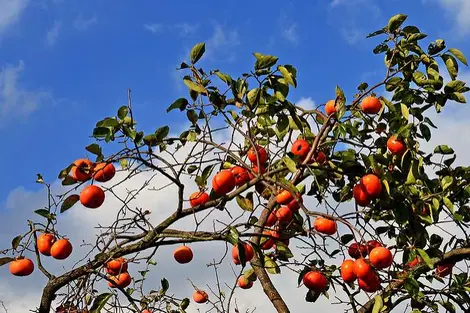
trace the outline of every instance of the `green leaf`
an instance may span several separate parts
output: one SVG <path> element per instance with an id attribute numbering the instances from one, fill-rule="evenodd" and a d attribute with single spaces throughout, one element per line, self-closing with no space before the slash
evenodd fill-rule
<path id="1" fill-rule="evenodd" d="M 94 143 L 89 145 L 85 148 L 85 149 L 91 153 L 99 156 L 100 154 L 101 156 L 102 152 L 101 148 L 98 144 Z"/>
<path id="2" fill-rule="evenodd" d="M 354 237 L 352 234 L 345 234 L 343 235 L 342 235 L 340 239 L 342 244 L 346 245 L 348 243 L 355 238 Z"/>
<path id="3" fill-rule="evenodd" d="M 80 196 L 76 194 L 71 194 L 73 195 L 69 195 L 63 202 L 61 206 L 60 213 L 62 213 L 66 211 L 72 207 L 80 198 Z"/>
<path id="4" fill-rule="evenodd" d="M 231 76 L 230 76 L 227 74 L 217 71 L 214 73 L 223 81 L 229 86 L 230 86 L 233 80 L 232 80 Z"/>
<path id="5" fill-rule="evenodd" d="M 421 133 L 421 134 L 426 141 L 429 141 L 431 137 L 431 132 L 428 126 L 422 123 L 419 126 Z"/>
<path id="6" fill-rule="evenodd" d="M 185 110 L 186 107 L 189 103 L 187 99 L 183 98 L 180 98 L 175 101 L 167 108 L 167 112 L 169 112 L 173 110 L 174 109 L 178 109 L 181 111 Z"/>
<path id="7" fill-rule="evenodd" d="M 259 88 L 253 88 L 255 89 L 251 89 L 247 94 L 247 100 L 249 104 L 254 105 L 257 100 L 259 92 Z"/>
<path id="8" fill-rule="evenodd" d="M 194 125 L 198 120 L 198 115 L 195 111 L 191 109 L 186 112 L 187 113 L 187 117 L 190 122 Z"/>
<path id="9" fill-rule="evenodd" d="M 407 291 L 413 296 L 418 294 L 419 292 L 419 283 L 414 278 L 410 277 L 409 277 L 405 279 L 405 283 L 404 286 Z"/>
<path id="10" fill-rule="evenodd" d="M 278 66 L 278 70 L 280 71 L 287 83 L 295 87 L 296 87 L 296 83 L 295 83 L 291 73 L 288 71 L 286 67 L 282 66 Z"/>
<path id="11" fill-rule="evenodd" d="M 276 262 L 273 261 L 269 256 L 265 255 L 264 260 L 264 265 L 267 272 L 271 274 L 278 274 L 280 273 L 280 269 Z"/>
<path id="12" fill-rule="evenodd" d="M 294 173 L 298 170 L 297 169 L 295 162 L 287 155 L 283 157 L 282 160 L 290 172 Z"/>
<path id="13" fill-rule="evenodd" d="M 90 313 L 100 313 L 101 311 L 105 306 L 107 302 L 113 295 L 112 293 L 104 293 L 97 296 L 94 301 L 91 308 L 90 309 Z"/>
<path id="14" fill-rule="evenodd" d="M 237 203 L 243 210 L 248 211 L 253 211 L 253 202 L 249 199 L 239 195 L 236 196 L 236 201 Z"/>
<path id="15" fill-rule="evenodd" d="M 401 111 L 403 118 L 407 120 L 408 122 L 409 116 L 409 111 L 407 106 L 405 105 L 407 104 L 401 103 Z"/>
<path id="16" fill-rule="evenodd" d="M 427 84 L 428 82 L 428 80 L 425 74 L 419 71 L 415 71 L 412 76 L 415 83 L 419 86 L 423 86 Z"/>
<path id="17" fill-rule="evenodd" d="M 111 134 L 111 129 L 107 127 L 95 127 L 93 131 L 93 137 L 98 138 L 104 138 Z"/>
<path id="18" fill-rule="evenodd" d="M 202 173 L 202 179 L 205 181 L 207 181 L 207 179 L 211 174 L 216 165 L 217 164 L 211 164 L 213 165 L 209 165 L 205 167 Z"/>
<path id="19" fill-rule="evenodd" d="M 229 234 L 227 236 L 227 240 L 233 245 L 237 245 L 239 240 L 239 233 L 237 229 L 235 227 L 231 226 L 229 227 L 230 231 Z"/>
<path id="20" fill-rule="evenodd" d="M 461 62 L 465 65 L 468 66 L 468 63 L 463 53 L 459 50 L 454 48 L 450 48 L 449 51 L 451 53 Z"/>
<path id="21" fill-rule="evenodd" d="M 183 79 L 184 84 L 191 90 L 201 93 L 203 93 L 207 92 L 205 88 L 200 84 L 192 81 L 190 76 L 185 76 Z"/>
<path id="22" fill-rule="evenodd" d="M 189 306 L 190 302 L 191 301 L 187 298 L 185 298 L 181 301 L 180 306 L 180 308 L 184 310 Z"/>
<path id="23" fill-rule="evenodd" d="M 122 120 L 126 117 L 129 111 L 128 107 L 124 105 L 125 106 L 121 106 L 118 111 L 118 117 Z"/>
<path id="24" fill-rule="evenodd" d="M 455 80 L 458 74 L 458 64 L 455 58 L 451 55 L 447 54 L 443 54 L 441 57 L 445 63 L 447 69 L 450 76 L 452 80 Z"/>
<path id="25" fill-rule="evenodd" d="M 446 177 L 442 178 L 441 183 L 442 189 L 445 190 L 452 185 L 453 181 L 453 177 L 451 176 L 444 176 Z"/>
<path id="26" fill-rule="evenodd" d="M 14 238 L 13 239 L 11 244 L 13 249 L 16 250 L 18 247 L 23 237 L 22 235 L 19 235 Z"/>
<path id="27" fill-rule="evenodd" d="M 191 174 L 197 170 L 199 168 L 195 165 L 191 165 L 189 166 L 188 166 L 186 170 L 187 172 L 187 173 Z"/>
<path id="28" fill-rule="evenodd" d="M 8 257 L 4 257 L 0 258 L 0 266 L 2 266 L 9 263 L 14 260 L 14 258 Z"/>
<path id="29" fill-rule="evenodd" d="M 454 206 L 452 202 L 449 198 L 445 197 L 443 197 L 443 202 L 446 207 L 453 213 L 454 213 Z"/>
<path id="30" fill-rule="evenodd" d="M 161 279 L 161 283 L 163 292 L 164 294 L 169 288 L 169 283 L 167 279 L 166 278 L 162 278 L 164 279 Z"/>
<path id="31" fill-rule="evenodd" d="M 372 313 L 379 313 L 383 307 L 384 304 L 381 295 L 377 295 L 376 297 L 375 295 L 375 300 L 374 305 L 372 311 Z"/>
<path id="32" fill-rule="evenodd" d="M 205 51 L 205 43 L 201 42 L 202 43 L 199 43 L 194 46 L 193 47 L 190 52 L 190 60 L 193 65 L 202 57 Z"/>
<path id="33" fill-rule="evenodd" d="M 434 263 L 425 250 L 418 248 L 417 247 L 417 251 L 420 256 L 430 269 L 434 268 Z"/>
<path id="34" fill-rule="evenodd" d="M 168 126 L 164 126 L 159 128 L 155 131 L 155 135 L 157 142 L 161 142 L 164 138 L 166 138 L 169 133 L 170 129 Z"/>
<path id="35" fill-rule="evenodd" d="M 396 31 L 403 23 L 407 18 L 407 15 L 403 14 L 398 14 L 393 16 L 389 19 L 388 26 L 388 31 L 392 33 Z"/>
<path id="36" fill-rule="evenodd" d="M 434 153 L 443 154 L 443 155 L 452 154 L 454 153 L 454 150 L 448 146 L 446 145 L 439 145 L 434 149 Z"/>
<path id="37" fill-rule="evenodd" d="M 48 210 L 44 209 L 38 209 L 33 212 L 45 218 L 49 218 L 50 216 L 50 214 Z"/>
<path id="38" fill-rule="evenodd" d="M 278 60 L 278 58 L 274 56 L 270 55 L 264 55 L 260 53 L 253 53 L 253 54 L 256 58 L 257 59 L 255 63 L 255 70 L 257 70 L 271 67 L 271 66 L 275 65 Z"/>
<path id="39" fill-rule="evenodd" d="M 458 92 L 454 92 L 447 95 L 450 100 L 453 100 L 460 103 L 466 103 L 466 100 L 464 95 Z"/>
<path id="40" fill-rule="evenodd" d="M 402 78 L 398 77 L 393 77 L 386 81 L 385 89 L 390 92 L 394 90 L 400 85 L 403 80 Z"/>

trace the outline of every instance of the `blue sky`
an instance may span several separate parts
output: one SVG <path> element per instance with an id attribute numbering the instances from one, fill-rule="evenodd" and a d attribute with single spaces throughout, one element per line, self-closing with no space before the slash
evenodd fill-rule
<path id="1" fill-rule="evenodd" d="M 187 95 L 186 88 L 179 79 L 180 74 L 174 70 L 195 43 L 206 41 L 207 56 L 200 63 L 207 69 L 218 68 L 235 76 L 251 68 L 253 63 L 252 51 L 280 56 L 280 63 L 292 64 L 298 68 L 299 88 L 292 93 L 292 101 L 310 97 L 315 103 L 321 103 L 331 98 L 337 83 L 351 96 L 360 82 L 366 81 L 371 83 L 378 80 L 383 72 L 382 56 L 374 56 L 371 51 L 378 40 L 364 38 L 366 34 L 383 26 L 391 15 L 403 13 L 409 14 L 409 22 L 419 26 L 432 39 L 445 38 L 450 46 L 455 46 L 468 53 L 470 45 L 464 36 L 470 34 L 470 24 L 465 17 L 465 12 L 470 12 L 470 4 L 463 0 L 370 1 L 366 0 L 300 1 L 244 1 L 230 2 L 208 1 L 189 2 L 163 1 L 136 1 L 0 0 L 0 57 L 0 133 L 3 139 L 3 152 L 1 156 L 3 178 L 0 182 L 0 204 L 5 200 L 10 191 L 20 186 L 30 189 L 37 189 L 34 183 L 36 172 L 42 173 L 48 181 L 53 181 L 60 170 L 76 158 L 85 156 L 84 146 L 92 142 L 88 137 L 96 121 L 105 116 L 114 114 L 118 107 L 125 103 L 126 88 L 132 88 L 137 117 L 143 129 L 150 131 L 168 122 L 170 117 L 175 124 L 182 117 L 176 113 L 165 115 L 165 109 L 174 99 Z"/>

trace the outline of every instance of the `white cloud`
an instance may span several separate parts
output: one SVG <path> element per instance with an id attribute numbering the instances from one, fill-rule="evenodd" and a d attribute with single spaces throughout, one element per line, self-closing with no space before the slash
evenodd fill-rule
<path id="1" fill-rule="evenodd" d="M 16 23 L 27 6 L 29 1 L 30 0 L 0 0 L 0 35 L 10 27 Z"/>
<path id="2" fill-rule="evenodd" d="M 91 17 L 87 19 L 83 17 L 81 13 L 77 16 L 77 17 L 74 22 L 74 28 L 81 31 L 85 31 L 86 30 L 90 27 L 98 22 L 98 19 L 95 13 L 92 17 Z"/>
<path id="3" fill-rule="evenodd" d="M 298 44 L 299 40 L 299 37 L 297 32 L 298 26 L 296 23 L 292 23 L 291 25 L 287 27 L 282 29 L 281 34 L 283 38 L 290 42 L 294 44 Z"/>
<path id="4" fill-rule="evenodd" d="M 62 25 L 60 21 L 55 21 L 51 29 L 49 30 L 48 31 L 46 35 L 46 42 L 49 46 L 53 46 L 55 43 L 59 35 L 60 30 Z"/>
<path id="5" fill-rule="evenodd" d="M 230 29 L 227 27 L 217 23 L 213 24 L 213 32 L 210 38 L 206 42 L 206 50 L 205 57 L 209 59 L 224 59 L 230 62 L 234 61 L 236 57 L 235 47 L 239 46 L 241 42 L 239 34 L 236 29 Z"/>
<path id="6" fill-rule="evenodd" d="M 46 99 L 50 98 L 51 96 L 48 92 L 40 91 L 30 91 L 22 87 L 20 83 L 20 76 L 24 70 L 25 66 L 23 61 L 20 61 L 17 66 L 7 65 L 0 72 L 0 118 L 2 126 L 6 122 L 21 117 L 27 117 Z"/>
<path id="7" fill-rule="evenodd" d="M 144 24 L 144 28 L 147 30 L 151 31 L 153 33 L 159 33 L 163 31 L 164 25 L 156 23 L 151 23 L 153 24 Z"/>
<path id="8" fill-rule="evenodd" d="M 442 7 L 444 8 L 454 21 L 454 25 L 458 35 L 464 37 L 470 33 L 470 19 L 467 17 L 470 16 L 470 1 L 466 0 L 437 0 Z"/>

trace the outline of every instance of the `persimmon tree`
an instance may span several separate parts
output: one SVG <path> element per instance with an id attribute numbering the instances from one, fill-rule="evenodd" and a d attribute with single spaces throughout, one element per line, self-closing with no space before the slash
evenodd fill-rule
<path id="1" fill-rule="evenodd" d="M 12 240 L 12 247 L 3 251 L 2 264 L 9 264 L 10 273 L 25 277 L 38 268 L 47 278 L 37 312 L 48 313 L 55 302 L 54 312 L 185 312 L 189 305 L 201 305 L 211 312 L 240 312 L 233 300 L 234 288 L 248 289 L 258 283 L 277 312 L 292 312 L 270 277 L 290 271 L 297 273 L 298 281 L 290 282 L 294 288 L 303 283 L 307 302 L 314 302 L 321 296 L 336 294 L 339 302 L 352 312 L 391 312 L 405 304 L 415 312 L 470 310 L 470 279 L 468 275 L 470 210 L 470 167 L 453 166 L 456 156 L 451 146 L 439 145 L 431 152 L 420 149 L 432 137 L 431 129 L 438 129 L 429 116 L 429 110 L 440 113 L 450 101 L 465 103 L 464 93 L 470 90 L 458 77 L 459 66 L 468 64 L 463 54 L 440 39 L 430 42 L 424 48 L 420 45 L 427 36 L 414 26 L 404 26 L 407 15 L 399 14 L 392 17 L 384 28 L 367 35 L 384 39 L 372 50 L 374 54 L 384 57 L 384 77 L 376 84 L 360 83 L 355 94 L 347 97 L 340 86 L 332 87 L 330 99 L 315 109 L 301 107 L 289 100 L 289 91 L 297 86 L 297 69 L 292 65 L 278 65 L 278 57 L 256 53 L 254 68 L 237 78 L 218 70 L 205 70 L 196 66 L 206 50 L 203 42 L 191 49 L 189 61 L 180 64 L 190 96 L 177 99 L 166 111 L 180 111 L 190 123 L 180 135 L 173 135 L 169 126 L 161 126 L 149 134 L 138 128 L 138 110 L 133 107 L 129 89 L 128 104 L 119 108 L 116 115 L 99 121 L 93 131 L 94 142 L 85 148 L 95 159 L 79 158 L 60 172 L 59 178 L 68 191 L 57 196 L 40 174 L 37 181 L 46 186 L 50 204 L 45 208 L 35 211 L 43 220 L 29 220 L 29 230 Z M 175 265 L 190 263 L 196 253 L 190 243 L 205 241 L 228 246 L 228 256 L 221 262 L 230 262 L 238 272 L 233 282 L 223 285 L 217 276 L 211 291 L 196 285 L 194 295 L 172 295 L 169 281 L 162 278 L 160 290 L 145 290 L 145 275 L 133 278 L 131 270 L 137 259 L 151 270 L 160 246 L 174 245 Z M 122 204 L 114 221 L 100 232 L 90 253 L 64 274 L 56 275 L 42 265 L 43 258 L 65 259 L 73 253 L 73 243 L 55 229 L 69 210 L 101 209 L 109 197 L 118 197 Z M 129 204 L 148 184 L 128 195 L 117 195 L 112 189 L 134 176 L 153 173 L 169 181 L 155 194 L 176 199 L 167 217 L 157 222 L 151 221 L 149 208 L 135 208 Z M 202 220 L 223 214 L 229 222 L 215 220 L 203 228 Z M 190 230 L 174 228 L 174 224 L 185 219 L 192 220 Z M 115 149 L 113 154 L 103 155 L 105 144 Z M 186 152 L 183 159 L 174 157 L 184 148 Z M 175 195 L 166 191 L 169 185 L 176 189 Z M 219 141 L 221 132 L 229 136 Z M 108 188 L 101 185 L 106 182 L 113 182 Z"/>

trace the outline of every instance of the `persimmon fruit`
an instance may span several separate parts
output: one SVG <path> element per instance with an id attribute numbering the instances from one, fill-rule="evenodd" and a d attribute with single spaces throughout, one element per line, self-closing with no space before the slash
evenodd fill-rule
<path id="1" fill-rule="evenodd" d="M 247 155 L 249 160 L 253 163 L 255 164 L 265 164 L 268 159 L 268 154 L 266 150 L 266 149 L 261 146 L 257 145 L 255 145 L 255 148 L 251 147 L 248 151 Z M 259 163 L 257 161 L 257 155 L 258 153 Z"/>
<path id="2" fill-rule="evenodd" d="M 231 168 L 231 171 L 235 178 L 235 185 L 237 186 L 241 186 L 243 185 L 250 180 L 250 176 L 248 170 L 240 166 L 235 166 Z"/>
<path id="3" fill-rule="evenodd" d="M 18 258 L 10 262 L 9 266 L 9 270 L 12 275 L 17 276 L 27 276 L 31 274 L 34 270 L 34 263 L 28 258 Z"/>
<path id="4" fill-rule="evenodd" d="M 329 117 L 331 114 L 335 114 L 337 111 L 337 109 L 335 104 L 335 100 L 330 100 L 326 103 L 325 108 L 325 112 Z"/>
<path id="5" fill-rule="evenodd" d="M 354 266 L 354 274 L 359 278 L 363 279 L 368 277 L 373 270 L 371 266 L 365 259 L 361 258 L 360 258 L 356 260 Z"/>
<path id="6" fill-rule="evenodd" d="M 342 262 L 340 269 L 340 273 L 343 280 L 348 283 L 352 282 L 358 278 L 354 272 L 355 261 L 350 259 L 347 259 Z"/>
<path id="7" fill-rule="evenodd" d="M 382 191 L 382 184 L 378 176 L 374 174 L 365 174 L 360 180 L 360 184 L 364 185 L 364 189 L 368 196 L 368 198 L 375 198 L 379 196 Z"/>
<path id="8" fill-rule="evenodd" d="M 354 186 L 352 191 L 353 195 L 354 198 L 357 204 L 361 206 L 368 206 L 371 200 L 368 195 L 366 190 L 365 186 L 359 183 Z"/>
<path id="9" fill-rule="evenodd" d="M 173 254 L 174 256 L 174 258 L 178 263 L 183 264 L 189 263 L 193 258 L 193 253 L 191 249 L 187 246 L 180 246 L 175 249 Z"/>
<path id="10" fill-rule="evenodd" d="M 128 268 L 128 265 L 126 260 L 122 257 L 120 257 L 112 260 L 106 263 L 105 268 L 106 272 L 109 274 L 114 276 L 119 274 L 120 273 L 127 272 Z"/>
<path id="11" fill-rule="evenodd" d="M 334 220 L 322 217 L 317 217 L 314 222 L 314 229 L 318 232 L 328 235 L 333 235 L 337 230 L 337 225 L 335 221 Z"/>
<path id="12" fill-rule="evenodd" d="M 328 281 L 324 275 L 318 271 L 311 271 L 306 273 L 303 277 L 303 284 L 309 289 L 317 291 L 324 291 L 328 284 Z"/>
<path id="13" fill-rule="evenodd" d="M 108 282 L 108 286 L 112 288 L 125 288 L 130 285 L 131 281 L 132 283 L 132 278 L 128 272 L 123 272 L 115 276 L 109 276 L 109 279 L 113 281 L 112 282 Z"/>
<path id="14" fill-rule="evenodd" d="M 294 200 L 294 197 L 289 190 L 284 190 L 277 194 L 275 199 L 278 204 L 285 205 Z"/>
<path id="15" fill-rule="evenodd" d="M 308 154 L 311 148 L 311 147 L 308 141 L 304 139 L 297 139 L 293 144 L 291 148 L 291 152 L 295 155 L 300 157 L 301 158 L 305 158 Z"/>
<path id="16" fill-rule="evenodd" d="M 194 207 L 205 204 L 206 203 L 210 200 L 210 197 L 208 193 L 201 191 L 197 191 L 199 192 L 195 192 L 190 195 L 190 203 L 191 207 Z"/>
<path id="17" fill-rule="evenodd" d="M 253 281 L 249 280 L 243 276 L 240 276 L 238 279 L 237 283 L 240 288 L 245 289 L 250 289 L 253 285 Z"/>
<path id="18" fill-rule="evenodd" d="M 50 233 L 44 233 L 40 235 L 39 235 L 37 239 L 37 245 L 38 251 L 42 254 L 46 256 L 50 256 L 51 254 L 51 248 L 56 239 L 54 235 Z"/>
<path id="19" fill-rule="evenodd" d="M 375 247 L 369 254 L 369 258 L 370 262 L 375 268 L 380 269 L 386 268 L 390 266 L 392 264 L 393 260 L 393 256 L 391 252 L 388 248 L 382 247 Z"/>
<path id="20" fill-rule="evenodd" d="M 212 187 L 215 193 L 219 195 L 224 195 L 228 193 L 234 189 L 235 187 L 236 182 L 235 177 L 231 171 L 229 170 L 223 170 L 221 171 L 215 175 L 212 181 Z"/>
<path id="21" fill-rule="evenodd" d="M 82 190 L 80 194 L 80 201 L 82 205 L 88 208 L 95 209 L 101 206 L 104 202 L 105 198 L 105 194 L 102 188 L 98 186 L 94 185 L 89 185 Z"/>
<path id="22" fill-rule="evenodd" d="M 208 294 L 204 291 L 200 290 L 196 290 L 193 294 L 193 300 L 197 303 L 201 304 L 207 302 L 209 297 L 208 298 Z"/>
<path id="23" fill-rule="evenodd" d="M 102 182 L 106 182 L 111 180 L 115 175 L 116 171 L 115 166 L 111 163 L 102 162 L 95 165 L 94 166 L 94 173 L 93 178 L 95 181 Z"/>
<path id="24" fill-rule="evenodd" d="M 61 260 L 68 258 L 71 254 L 73 250 L 73 247 L 69 240 L 65 238 L 61 238 L 63 239 L 56 240 L 51 247 L 50 253 L 52 257 L 56 259 Z"/>
<path id="25" fill-rule="evenodd" d="M 93 174 L 93 164 L 90 160 L 86 159 L 78 159 L 73 162 L 73 165 L 71 169 L 71 177 L 75 180 L 81 182 L 88 181 L 86 180 L 92 179 L 91 178 Z"/>
<path id="26" fill-rule="evenodd" d="M 406 151 L 406 147 L 403 142 L 396 137 L 397 136 L 392 135 L 387 141 L 387 147 L 390 152 L 395 155 L 400 155 L 404 153 Z"/>
<path id="27" fill-rule="evenodd" d="M 293 212 L 286 206 L 284 206 L 277 209 L 275 214 L 278 221 L 282 223 L 288 223 L 292 220 L 293 216 Z"/>
<path id="28" fill-rule="evenodd" d="M 245 259 L 245 261 L 248 262 L 254 257 L 254 250 L 250 243 L 243 243 L 244 249 L 245 255 L 244 253 Z M 234 245 L 232 248 L 232 259 L 235 260 L 240 261 L 239 258 L 239 252 L 238 245 Z"/>
<path id="29" fill-rule="evenodd" d="M 369 114 L 377 114 L 380 110 L 382 107 L 382 105 L 379 99 L 373 96 L 368 96 L 361 101 L 361 109 L 364 113 Z"/>

